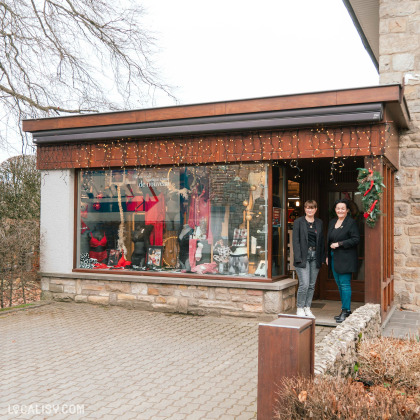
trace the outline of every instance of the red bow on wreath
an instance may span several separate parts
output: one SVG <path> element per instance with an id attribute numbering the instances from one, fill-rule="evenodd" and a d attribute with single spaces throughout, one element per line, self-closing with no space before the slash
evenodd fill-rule
<path id="1" fill-rule="evenodd" d="M 379 200 L 375 200 L 371 206 L 369 210 L 369 211 L 364 213 L 364 218 L 366 218 L 367 219 L 372 211 L 373 211 L 378 201 Z"/>
<path id="2" fill-rule="evenodd" d="M 374 183 L 373 179 L 371 179 L 370 182 L 370 186 L 366 191 L 364 194 L 365 197 L 369 192 L 370 192 L 373 187 Z M 372 169 L 369 169 L 369 172 L 370 176 L 373 176 L 373 172 Z"/>

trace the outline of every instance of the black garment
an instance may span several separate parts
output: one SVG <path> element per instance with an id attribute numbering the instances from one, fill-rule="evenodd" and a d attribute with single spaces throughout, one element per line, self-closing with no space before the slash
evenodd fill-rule
<path id="1" fill-rule="evenodd" d="M 341 226 L 337 229 L 335 229 L 335 225 L 338 219 L 334 218 L 329 222 L 327 240 L 329 264 L 331 264 L 331 249 L 330 247 L 331 243 L 338 242 L 340 246 L 333 250 L 334 254 L 334 268 L 336 272 L 340 274 L 356 272 L 358 271 L 358 259 L 357 246 L 360 240 L 360 234 L 355 220 L 348 215 L 344 220 Z"/>
<path id="2" fill-rule="evenodd" d="M 179 254 L 179 261 L 185 264 L 186 262 L 189 258 L 189 244 L 190 236 L 194 234 L 194 229 L 191 229 L 181 238 L 178 237 L 180 251 Z M 181 231 L 182 233 L 182 228 Z"/>
<path id="3" fill-rule="evenodd" d="M 293 238 L 294 266 L 296 267 L 305 268 L 307 259 L 309 243 L 308 242 L 308 226 L 305 217 L 301 217 L 296 219 L 293 226 Z M 316 250 L 315 255 L 317 268 L 320 268 L 325 261 L 325 248 L 323 232 L 323 223 L 320 219 L 316 218 L 315 219 L 313 227 L 316 235 Z"/>
<path id="4" fill-rule="evenodd" d="M 315 228 L 315 223 L 311 223 L 307 222 L 308 236 L 308 246 L 311 247 L 316 247 L 316 235 L 315 231 L 316 227 Z"/>
<path id="5" fill-rule="evenodd" d="M 144 225 L 142 226 L 136 226 L 136 230 L 132 232 L 132 240 L 134 244 L 134 250 L 131 256 L 131 260 L 132 264 L 136 265 L 141 266 L 145 263 L 146 256 L 150 243 L 149 239 L 151 233 L 153 229 L 153 225 Z"/>

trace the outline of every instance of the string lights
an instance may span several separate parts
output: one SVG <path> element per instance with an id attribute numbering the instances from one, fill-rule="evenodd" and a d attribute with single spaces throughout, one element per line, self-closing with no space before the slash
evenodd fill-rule
<path id="1" fill-rule="evenodd" d="M 302 170 L 299 166 L 299 159 L 331 158 L 330 180 L 335 183 L 335 174 L 341 172 L 346 158 L 350 157 L 354 159 L 358 156 L 380 156 L 396 143 L 391 140 L 394 135 L 388 122 L 384 124 L 374 124 L 363 126 L 327 127 L 316 127 L 311 129 L 256 131 L 242 133 L 195 136 L 183 136 L 168 138 L 113 139 L 109 141 L 44 145 L 38 145 L 38 168 L 43 169 L 88 168 L 103 169 L 133 167 L 142 168 L 169 165 L 175 166 L 251 162 L 258 163 L 266 161 L 286 160 L 290 166 L 298 171 L 295 178 L 299 178 Z"/>

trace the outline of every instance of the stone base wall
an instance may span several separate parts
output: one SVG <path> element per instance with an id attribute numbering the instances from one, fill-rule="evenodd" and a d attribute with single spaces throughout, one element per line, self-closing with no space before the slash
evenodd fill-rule
<path id="1" fill-rule="evenodd" d="M 380 305 L 376 304 L 367 304 L 359 308 L 342 323 L 333 330 L 319 343 L 315 345 L 315 366 L 314 370 L 316 375 L 321 375 L 325 374 L 335 376 L 340 376 L 345 377 L 351 374 L 357 361 L 357 354 L 356 349 L 357 345 L 360 340 L 377 338 L 381 335 L 381 328 Z"/>
<path id="2" fill-rule="evenodd" d="M 181 285 L 174 280 L 166 284 L 135 280 L 112 280 L 89 278 L 66 278 L 66 276 L 43 276 L 41 281 L 42 293 L 42 299 L 50 300 L 82 302 L 103 305 L 117 305 L 129 308 L 152 311 L 198 315 L 234 316 L 260 318 L 266 320 L 276 318 L 278 313 L 295 307 L 296 280 L 288 279 L 273 284 L 226 281 L 216 282 L 212 280 L 208 286 L 205 281 L 183 280 Z"/>
<path id="3" fill-rule="evenodd" d="M 395 289 L 396 303 L 420 305 L 420 150 L 420 0 L 380 0 L 380 32 L 379 36 L 380 50 L 379 67 L 381 84 L 403 83 L 405 78 L 404 95 L 406 99 L 411 118 L 410 129 L 400 134 L 400 170 L 396 173 L 395 192 Z"/>

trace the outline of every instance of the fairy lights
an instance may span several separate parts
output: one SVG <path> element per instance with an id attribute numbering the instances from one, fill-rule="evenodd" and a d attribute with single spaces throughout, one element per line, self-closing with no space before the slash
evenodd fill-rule
<path id="1" fill-rule="evenodd" d="M 251 131 L 244 133 L 181 136 L 168 138 L 143 138 L 137 139 L 125 138 L 102 142 L 71 143 L 56 145 L 38 145 L 38 168 L 43 169 L 88 168 L 100 168 L 104 169 L 133 167 L 137 168 L 156 167 L 167 165 L 176 166 L 250 162 L 257 163 L 279 160 L 286 160 L 291 167 L 298 171 L 294 178 L 300 178 L 302 170 L 299 165 L 299 159 L 331 158 L 330 180 L 335 183 L 335 174 L 341 172 L 345 164 L 345 159 L 351 156 L 354 160 L 357 156 L 381 156 L 396 142 L 392 140 L 393 133 L 389 122 L 385 124 L 374 124 L 363 126 L 325 127 L 263 131 Z"/>

